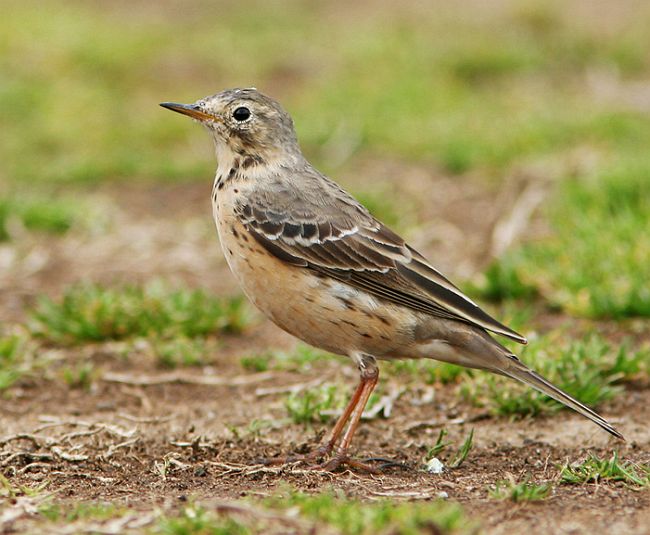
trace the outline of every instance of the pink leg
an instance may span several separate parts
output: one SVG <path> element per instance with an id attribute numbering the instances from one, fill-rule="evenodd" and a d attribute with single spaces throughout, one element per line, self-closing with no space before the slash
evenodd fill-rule
<path id="1" fill-rule="evenodd" d="M 329 461 L 323 464 L 321 468 L 330 471 L 336 470 L 341 464 L 346 464 L 369 471 L 375 472 L 375 469 L 363 463 L 349 459 L 347 452 L 356 431 L 359 425 L 361 417 L 371 394 L 378 383 L 378 370 L 373 360 L 371 366 L 361 368 L 361 379 L 358 390 L 359 394 L 359 398 L 355 406 L 351 416 L 349 425 L 338 448 L 334 457 Z"/>
<path id="2" fill-rule="evenodd" d="M 333 471 L 343 465 L 347 465 L 356 468 L 375 473 L 379 472 L 378 469 L 362 462 L 350 459 L 348 455 L 348 450 L 360 422 L 361 417 L 370 397 L 378 382 L 379 372 L 374 357 L 359 354 L 357 360 L 360 372 L 360 381 L 351 399 L 329 435 L 315 451 L 306 455 L 295 455 L 277 459 L 266 460 L 264 464 L 283 464 L 302 461 L 316 461 L 331 453 L 349 419 L 349 424 L 338 447 L 334 456 L 328 462 L 312 467 L 329 471 Z"/>
<path id="3" fill-rule="evenodd" d="M 348 404 L 339 418 L 329 435 L 316 450 L 306 455 L 291 455 L 284 457 L 269 459 L 264 459 L 264 464 L 283 464 L 304 461 L 309 461 L 314 462 L 321 458 L 330 454 L 339 438 L 344 427 L 360 401 L 364 390 L 366 387 L 363 376 L 360 381 Z M 364 408 L 367 402 L 367 398 L 363 404 Z"/>

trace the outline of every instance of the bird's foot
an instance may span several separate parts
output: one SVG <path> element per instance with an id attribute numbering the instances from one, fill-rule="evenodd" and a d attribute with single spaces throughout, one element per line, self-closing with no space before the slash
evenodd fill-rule
<path id="1" fill-rule="evenodd" d="M 335 472 L 344 467 L 348 467 L 353 469 L 375 474 L 379 473 L 379 470 L 375 467 L 367 463 L 351 458 L 345 453 L 338 453 L 328 460 L 316 465 L 310 466 L 310 469 L 316 470 L 320 470 L 328 472 Z"/>
<path id="2" fill-rule="evenodd" d="M 281 466 L 295 464 L 302 464 L 307 465 L 308 470 L 334 472 L 344 467 L 373 474 L 378 474 L 390 469 L 396 468 L 408 470 L 410 468 L 407 464 L 393 460 L 377 457 L 373 457 L 360 460 L 352 458 L 345 452 L 340 451 L 330 458 L 326 458 L 332 453 L 332 448 L 326 446 L 322 446 L 307 454 L 295 454 L 282 457 L 267 458 L 259 460 L 254 464 L 262 464 L 266 466 Z"/>

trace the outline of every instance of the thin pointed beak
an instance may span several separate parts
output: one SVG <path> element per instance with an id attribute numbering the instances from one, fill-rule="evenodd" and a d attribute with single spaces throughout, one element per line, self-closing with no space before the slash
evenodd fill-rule
<path id="1" fill-rule="evenodd" d="M 200 121 L 217 121 L 220 120 L 216 117 L 203 111 L 200 107 L 195 104 L 184 104 L 169 102 L 164 102 L 159 105 L 165 108 L 191 117 Z"/>

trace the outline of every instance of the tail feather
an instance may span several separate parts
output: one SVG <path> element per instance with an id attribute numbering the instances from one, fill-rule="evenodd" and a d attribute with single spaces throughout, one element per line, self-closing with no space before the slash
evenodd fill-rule
<path id="1" fill-rule="evenodd" d="M 594 411 L 569 395 L 532 370 L 528 368 L 519 361 L 517 361 L 515 366 L 511 366 L 507 369 L 499 371 L 509 377 L 519 381 L 545 394 L 582 415 L 590 420 L 614 436 L 621 439 L 625 440 L 622 434 L 617 431 L 611 424 Z"/>

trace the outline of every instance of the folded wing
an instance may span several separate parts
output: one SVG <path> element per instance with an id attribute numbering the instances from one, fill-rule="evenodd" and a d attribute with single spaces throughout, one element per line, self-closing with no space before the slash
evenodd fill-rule
<path id="1" fill-rule="evenodd" d="M 269 252 L 281 260 L 296 266 L 322 273 L 394 303 L 439 317 L 466 322 L 525 344 L 524 337 L 491 317 L 427 262 L 423 256 L 406 244 L 404 240 L 370 215 L 365 208 L 330 181 L 330 188 L 336 188 L 335 195 L 318 198 L 318 206 L 313 206 L 304 196 L 291 192 L 292 196 L 287 203 L 287 191 L 277 191 L 277 201 L 270 192 L 254 195 L 236 205 L 235 211 L 241 222 L 254 238 Z"/>

